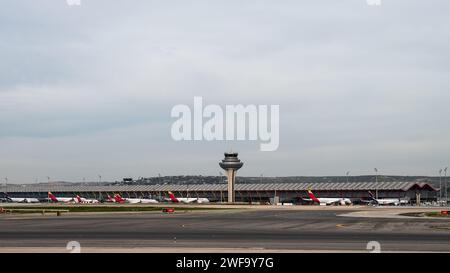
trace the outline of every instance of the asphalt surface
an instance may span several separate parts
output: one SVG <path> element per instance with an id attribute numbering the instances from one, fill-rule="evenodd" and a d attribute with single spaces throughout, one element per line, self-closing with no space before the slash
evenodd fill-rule
<path id="1" fill-rule="evenodd" d="M 35 215 L 0 215 L 0 251 L 6 252 L 13 248 L 52 248 L 65 250 L 68 241 L 78 241 L 83 248 L 95 248 L 101 252 L 116 248 L 123 250 L 141 248 L 160 250 L 167 252 L 178 249 L 218 249 L 240 250 L 247 252 L 267 250 L 282 251 L 350 251 L 367 252 L 368 241 L 379 241 L 382 251 L 405 251 L 420 252 L 425 251 L 450 252 L 450 221 L 420 218 L 394 219 L 351 217 L 338 216 L 339 214 L 350 213 L 348 209 L 344 211 L 337 210 L 322 210 L 324 211 L 265 210 L 210 211 L 168 214 L 158 212 L 140 213 L 64 215 L 60 217 Z"/>

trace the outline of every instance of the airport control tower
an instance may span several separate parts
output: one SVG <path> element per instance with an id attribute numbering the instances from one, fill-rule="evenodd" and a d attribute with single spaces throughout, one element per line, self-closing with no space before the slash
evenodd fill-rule
<path id="1" fill-rule="evenodd" d="M 241 168 L 243 166 L 243 162 L 241 162 L 238 158 L 238 153 L 225 153 L 225 158 L 219 163 L 220 167 L 224 169 L 227 173 L 228 187 L 228 203 L 234 203 L 235 201 L 235 184 L 236 174 L 237 170 Z"/>

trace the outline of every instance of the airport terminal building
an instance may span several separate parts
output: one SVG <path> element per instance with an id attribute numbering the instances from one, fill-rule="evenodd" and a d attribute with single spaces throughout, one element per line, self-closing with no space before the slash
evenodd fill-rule
<path id="1" fill-rule="evenodd" d="M 404 182 L 353 182 L 349 183 L 288 183 L 236 184 L 235 193 L 236 202 L 240 202 L 258 204 L 285 202 L 301 204 L 303 198 L 308 198 L 307 190 L 311 189 L 317 197 L 343 197 L 350 198 L 355 204 L 369 197 L 369 192 L 378 193 L 378 198 L 394 198 L 409 199 L 413 205 L 418 200 L 422 202 L 436 201 L 438 190 L 428 183 Z M 86 185 L 80 186 L 50 186 L 28 185 L 9 185 L 0 187 L 0 193 L 6 193 L 11 197 L 28 197 L 45 198 L 49 192 L 62 197 L 73 197 L 77 195 L 87 198 L 93 198 L 104 201 L 110 195 L 119 194 L 126 198 L 141 198 L 148 197 L 161 200 L 168 197 L 168 191 L 172 192 L 178 197 L 208 198 L 212 202 L 227 202 L 227 184 L 196 184 L 174 185 L 167 184 L 165 185 L 127 185 L 93 186 Z"/>

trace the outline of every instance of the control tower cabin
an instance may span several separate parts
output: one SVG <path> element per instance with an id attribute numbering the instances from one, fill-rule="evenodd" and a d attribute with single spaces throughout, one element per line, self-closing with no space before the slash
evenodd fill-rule
<path id="1" fill-rule="evenodd" d="M 220 167 L 226 171 L 227 172 L 228 188 L 228 203 L 234 203 L 235 201 L 235 184 L 236 174 L 237 170 L 241 168 L 243 166 L 243 162 L 241 162 L 238 158 L 238 153 L 225 153 L 225 158 L 219 163 Z"/>

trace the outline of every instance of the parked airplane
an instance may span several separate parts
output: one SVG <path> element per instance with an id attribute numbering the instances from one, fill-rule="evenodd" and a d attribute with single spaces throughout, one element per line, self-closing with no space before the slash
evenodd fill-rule
<path id="1" fill-rule="evenodd" d="M 409 200 L 403 199 L 394 198 L 390 199 L 379 199 L 375 198 L 375 197 L 371 191 L 367 192 L 369 193 L 370 200 L 360 200 L 362 201 L 370 204 L 381 205 L 395 205 L 393 206 L 405 205 L 409 203 Z"/>
<path id="2" fill-rule="evenodd" d="M 50 192 L 48 192 L 48 198 L 45 200 L 49 201 L 57 203 L 57 202 L 68 203 L 73 202 L 73 203 L 77 202 L 75 197 L 56 197 Z"/>
<path id="3" fill-rule="evenodd" d="M 324 205 L 351 205 L 352 203 L 350 199 L 348 198 L 318 198 L 313 194 L 311 190 L 308 190 L 309 199 L 303 199 L 303 200 L 315 203 L 319 203 L 318 204 L 323 206 Z"/>
<path id="4" fill-rule="evenodd" d="M 129 203 L 133 204 L 140 203 L 159 203 L 158 201 L 154 199 L 136 198 L 123 198 L 118 194 L 116 194 L 115 197 L 115 202 L 120 203 Z"/>
<path id="5" fill-rule="evenodd" d="M 88 199 L 81 197 L 78 195 L 77 195 L 75 200 L 76 200 L 77 203 L 99 203 L 99 201 L 95 199 Z"/>
<path id="6" fill-rule="evenodd" d="M 7 202 L 16 203 L 39 203 L 40 201 L 39 199 L 35 198 L 28 197 L 24 197 L 16 198 L 7 196 L 3 199 Z"/>
<path id="7" fill-rule="evenodd" d="M 209 199 L 205 198 L 179 198 L 175 197 L 175 196 L 172 192 L 168 192 L 170 198 L 166 198 L 166 201 L 170 201 L 176 203 L 195 203 L 193 202 L 200 203 L 209 203 Z"/>

